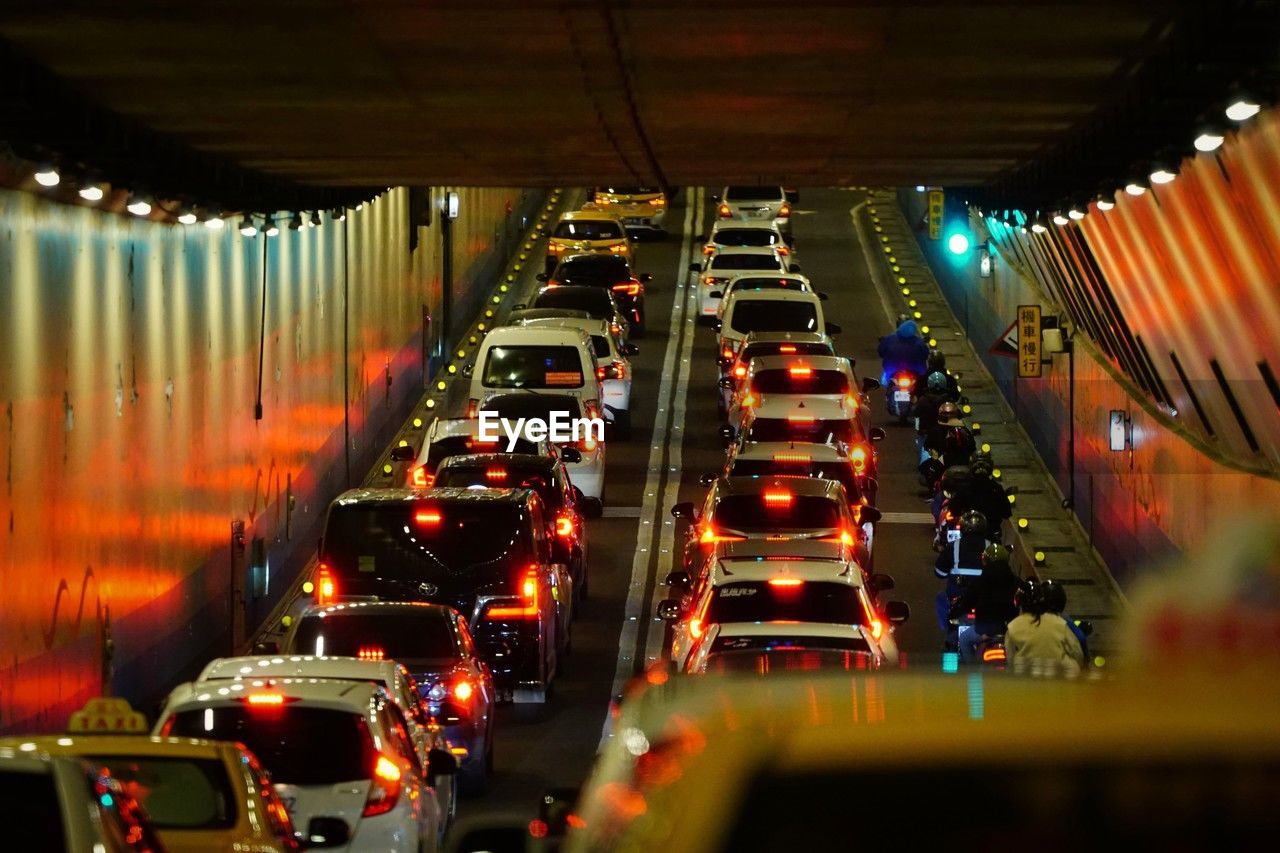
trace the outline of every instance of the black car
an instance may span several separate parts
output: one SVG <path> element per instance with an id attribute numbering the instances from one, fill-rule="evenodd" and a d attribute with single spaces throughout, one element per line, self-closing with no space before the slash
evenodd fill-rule
<path id="1" fill-rule="evenodd" d="M 645 325 L 644 297 L 647 283 L 652 279 L 648 273 L 633 274 L 628 258 L 612 255 L 584 254 L 564 257 L 550 275 L 538 275 L 539 280 L 546 281 L 550 287 L 575 286 L 607 288 L 613 293 L 619 305 L 631 325 L 633 334 L 638 337 L 643 333 Z"/>
<path id="2" fill-rule="evenodd" d="M 428 714 L 442 729 L 452 749 L 465 749 L 465 753 L 455 752 L 459 759 L 459 783 L 471 794 L 484 789 L 493 766 L 493 709 L 496 699 L 494 681 L 488 666 L 479 657 L 465 617 L 449 606 L 416 602 L 362 601 L 308 608 L 295 623 L 285 643 L 284 654 L 366 657 L 372 655 L 401 663 L 411 675 Z"/>
<path id="3" fill-rule="evenodd" d="M 519 309 L 527 308 L 544 309 L 573 309 L 586 311 L 590 317 L 609 321 L 617 332 L 626 334 L 628 330 L 628 321 L 611 290 L 596 287 L 576 286 L 548 287 L 541 288 L 530 306 L 515 306 Z"/>
<path id="4" fill-rule="evenodd" d="M 568 566 L 554 561 L 543 499 L 532 489 L 474 489 L 442 488 L 428 490 L 362 489 L 345 492 L 331 503 L 320 549 L 316 588 L 324 593 L 325 603 L 371 597 L 391 601 L 422 601 L 449 605 L 466 617 L 480 655 L 491 669 L 500 699 L 544 702 L 563 653 L 567 648 L 573 596 Z"/>

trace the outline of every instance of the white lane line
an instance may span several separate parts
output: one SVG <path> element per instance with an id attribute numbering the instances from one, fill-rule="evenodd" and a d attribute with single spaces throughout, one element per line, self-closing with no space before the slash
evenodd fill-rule
<path id="1" fill-rule="evenodd" d="M 882 516 L 879 523 L 935 524 L 935 519 L 930 513 L 922 512 L 887 512 L 882 512 Z"/>
<path id="2" fill-rule="evenodd" d="M 604 506 L 602 513 L 602 517 L 607 518 L 639 518 L 642 510 L 642 506 Z"/>
<path id="3" fill-rule="evenodd" d="M 857 204 L 849 211 L 854 229 L 858 239 L 871 282 L 878 295 L 885 316 L 887 328 L 893 329 L 898 325 L 895 321 L 898 312 L 892 307 L 889 296 L 881 284 L 874 260 L 869 240 L 865 233 L 858 216 L 858 211 L 868 203 L 864 201 Z"/>
<path id="4" fill-rule="evenodd" d="M 665 428 L 665 402 L 670 392 L 679 340 L 679 323 L 683 300 L 687 295 L 690 236 L 695 213 L 701 206 L 702 190 L 689 193 L 681 237 L 682 247 L 676 273 L 671 316 L 658 396 L 659 406 L 655 414 L 655 430 L 661 427 L 662 433 L 655 432 L 652 438 L 630 581 L 618 646 L 618 655 L 610 698 L 618 695 L 633 669 L 632 652 L 635 645 L 646 583 L 649 554 L 648 543 L 659 511 L 657 488 L 662 474 L 661 459 L 669 435 Z M 601 745 L 609 737 L 612 718 L 606 714 L 602 732 Z"/>

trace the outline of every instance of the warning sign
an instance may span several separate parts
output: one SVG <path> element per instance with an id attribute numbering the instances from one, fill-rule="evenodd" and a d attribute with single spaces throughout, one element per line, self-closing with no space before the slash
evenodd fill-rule
<path id="1" fill-rule="evenodd" d="M 945 199 L 944 190 L 934 189 L 928 192 L 928 235 L 930 240 L 940 240 L 945 210 Z"/>
<path id="2" fill-rule="evenodd" d="M 146 734 L 148 729 L 145 717 L 133 709 L 126 700 L 119 698 L 101 698 L 92 699 L 80 710 L 71 715 L 68 731 L 73 733 L 134 734 Z"/>
<path id="3" fill-rule="evenodd" d="M 1041 306 L 1037 305 L 1019 305 L 1017 314 L 1018 352 L 1018 378 L 1038 378 L 1042 376 Z"/>
<path id="4" fill-rule="evenodd" d="M 1018 346 L 1018 324 L 1015 320 L 991 346 L 988 351 L 994 355 L 1012 358 L 1018 358 L 1019 351 Z"/>

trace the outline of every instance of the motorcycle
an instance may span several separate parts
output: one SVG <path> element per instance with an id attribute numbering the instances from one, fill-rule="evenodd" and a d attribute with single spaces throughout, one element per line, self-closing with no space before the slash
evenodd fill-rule
<path id="1" fill-rule="evenodd" d="M 961 663 L 970 664 L 977 664 L 998 669 L 1004 669 L 1006 662 L 1003 633 L 995 634 L 978 634 L 973 611 L 952 620 L 956 631 L 956 639 Z"/>
<path id="2" fill-rule="evenodd" d="M 914 403 L 912 391 L 918 378 L 915 374 L 909 371 L 899 371 L 890 377 L 886 386 L 886 402 L 889 415 L 898 419 L 899 423 L 905 425 L 911 417 Z"/>

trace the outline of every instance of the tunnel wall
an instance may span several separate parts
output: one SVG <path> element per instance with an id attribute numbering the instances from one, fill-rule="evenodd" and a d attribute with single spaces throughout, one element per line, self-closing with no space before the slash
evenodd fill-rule
<path id="1" fill-rule="evenodd" d="M 314 549 L 320 520 L 330 498 L 347 485 L 347 460 L 356 484 L 424 386 L 423 316 L 439 317 L 442 249 L 439 225 L 417 229 L 418 246 L 411 252 L 408 191 L 395 189 L 338 222 L 267 237 L 141 221 L 13 192 L 0 193 L 0 384 L 6 418 L 0 439 L 7 480 L 0 501 L 3 543 L 0 552 L 0 730 L 59 728 L 70 710 L 105 687 L 136 701 L 150 701 L 206 655 L 228 650 L 232 572 L 246 588 L 246 623 L 266 614 Z M 541 194 L 509 189 L 464 189 L 454 232 L 454 300 L 463 303 L 500 272 L 505 248 L 516 239 L 520 216 L 535 209 Z M 261 420 L 255 419 L 264 242 L 268 245 Z M 248 566 L 257 539 L 267 566 L 255 587 Z M 347 246 L 347 356 L 344 369 L 344 239 Z M 246 525 L 244 550 L 231 544 L 235 520 Z M 107 637 L 115 646 L 109 668 L 103 652 Z"/>
<path id="2" fill-rule="evenodd" d="M 1278 365 L 1276 332 L 1280 330 L 1280 183 L 1271 176 L 1280 174 L 1280 118 L 1267 116 L 1229 139 L 1219 152 L 1183 161 L 1177 180 L 1134 198 L 1121 193 L 1111 211 L 1091 208 L 1083 221 L 1037 233 L 1016 217 L 1009 226 L 999 210 L 983 216 L 952 207 L 942 240 L 932 241 L 921 231 L 919 240 L 953 309 L 1065 495 L 1072 495 L 1081 523 L 1123 587 L 1145 568 L 1205 537 L 1207 531 L 1246 508 L 1275 505 L 1280 499 L 1276 453 L 1280 443 L 1280 412 L 1262 376 L 1260 364 Z M 1045 314 L 1063 317 L 1076 334 L 1074 418 L 1067 355 L 1051 355 L 1043 379 L 1015 379 L 1016 361 L 985 352 L 1013 321 L 1019 304 L 1042 304 Z M 980 278 L 976 251 L 958 259 L 945 250 L 945 237 L 959 228 L 992 245 L 993 276 Z M 1109 446 L 1110 411 L 1123 410 L 1131 421 L 1129 448 L 1115 453 Z M 1257 446 L 1248 443 L 1211 363 L 1217 362 Z M 904 190 L 899 197 L 912 223 L 924 217 L 924 194 Z M 1073 465 L 1070 428 L 1075 424 Z"/>

